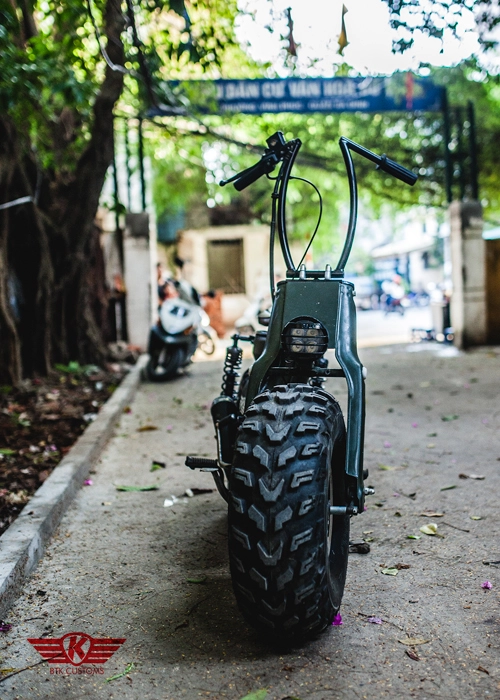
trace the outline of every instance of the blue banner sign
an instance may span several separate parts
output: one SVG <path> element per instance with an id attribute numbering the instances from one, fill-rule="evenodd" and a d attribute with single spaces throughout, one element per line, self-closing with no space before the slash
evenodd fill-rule
<path id="1" fill-rule="evenodd" d="M 441 109 L 442 89 L 429 79 L 416 77 L 409 73 L 401 73 L 389 77 L 329 78 L 314 78 L 258 79 L 172 82 L 168 84 L 170 91 L 186 95 L 193 108 L 205 113 L 238 113 L 255 114 L 289 112 L 298 113 L 312 113 L 316 112 L 331 113 L 340 112 L 437 111 Z M 152 108 L 148 116 L 171 113 L 167 108 Z"/>

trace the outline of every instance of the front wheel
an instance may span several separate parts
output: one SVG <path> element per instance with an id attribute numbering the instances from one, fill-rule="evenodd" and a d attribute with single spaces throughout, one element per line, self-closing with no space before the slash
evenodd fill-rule
<path id="1" fill-rule="evenodd" d="M 300 384 L 276 387 L 257 396 L 246 412 L 235 446 L 235 457 L 229 479 L 229 488 L 232 496 L 229 507 L 229 547 L 231 574 L 236 598 L 243 615 L 251 625 L 277 640 L 295 642 L 311 637 L 330 625 L 339 608 L 345 583 L 349 542 L 349 516 L 330 516 L 330 505 L 346 505 L 345 468 L 345 427 L 340 407 L 330 394 L 318 388 Z"/>
<path id="2" fill-rule="evenodd" d="M 186 354 L 182 347 L 165 345 L 162 349 L 150 349 L 150 355 L 149 360 L 145 368 L 145 375 L 148 380 L 154 382 L 158 382 L 165 381 L 174 377 L 185 360 Z"/>

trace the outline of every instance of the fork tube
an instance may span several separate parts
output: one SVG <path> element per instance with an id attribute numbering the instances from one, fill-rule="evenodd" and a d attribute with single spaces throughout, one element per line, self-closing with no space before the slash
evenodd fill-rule
<path id="1" fill-rule="evenodd" d="M 278 203 L 278 230 L 280 245 L 287 270 L 292 271 L 296 270 L 289 248 L 286 230 L 286 218 L 285 214 L 286 202 L 286 194 L 292 168 L 297 154 L 301 144 L 300 140 L 297 139 L 289 156 L 285 158 L 279 175 L 280 185 Z"/>
<path id="2" fill-rule="evenodd" d="M 343 249 L 338 263 L 336 269 L 337 272 L 343 272 L 349 257 L 353 243 L 357 218 L 358 198 L 356 177 L 352 158 L 349 147 L 345 139 L 340 138 L 339 143 L 344 159 L 349 182 L 350 202 L 350 208 L 348 229 Z"/>
<path id="3" fill-rule="evenodd" d="M 279 188 L 279 176 L 275 183 L 272 195 L 272 216 L 270 228 L 269 260 L 270 262 L 269 270 L 270 274 L 270 282 L 271 298 L 274 303 L 275 294 L 274 249 L 275 242 L 276 220 L 276 213 Z"/>

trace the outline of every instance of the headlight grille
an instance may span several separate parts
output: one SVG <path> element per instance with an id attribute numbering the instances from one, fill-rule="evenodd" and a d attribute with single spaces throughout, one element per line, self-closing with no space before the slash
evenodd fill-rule
<path id="1" fill-rule="evenodd" d="M 282 335 L 282 347 L 286 354 L 298 360 L 314 360 L 323 356 L 328 347 L 328 333 L 324 326 L 314 318 L 305 316 L 301 316 L 290 321 L 283 330 Z"/>

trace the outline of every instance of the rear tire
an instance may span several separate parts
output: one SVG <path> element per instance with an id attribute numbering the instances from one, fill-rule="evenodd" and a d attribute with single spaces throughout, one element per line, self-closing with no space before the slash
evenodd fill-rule
<path id="1" fill-rule="evenodd" d="M 339 608 L 345 583 L 349 542 L 349 516 L 330 516 L 329 505 L 346 505 L 345 484 L 345 427 L 340 407 L 330 394 L 318 388 L 300 384 L 276 387 L 257 396 L 246 412 L 235 446 L 235 457 L 229 479 L 229 489 L 232 496 L 229 507 L 229 545 L 231 576 L 237 602 L 246 620 L 259 631 L 280 641 L 297 642 L 315 635 L 330 625 Z"/>

